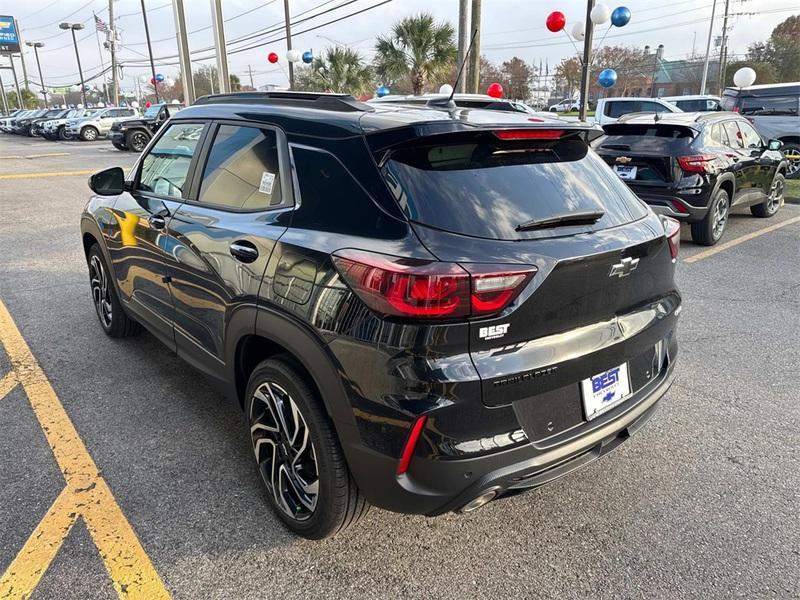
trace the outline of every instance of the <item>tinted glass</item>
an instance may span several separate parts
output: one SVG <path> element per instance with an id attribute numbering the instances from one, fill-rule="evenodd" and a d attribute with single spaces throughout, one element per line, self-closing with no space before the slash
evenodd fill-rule
<path id="1" fill-rule="evenodd" d="M 689 100 L 675 100 L 671 102 L 685 112 L 694 112 L 715 111 L 719 109 L 719 105 L 718 102 L 712 99 L 693 99 Z"/>
<path id="2" fill-rule="evenodd" d="M 722 125 L 718 123 L 716 123 L 706 130 L 706 145 L 711 146 L 715 146 L 726 147 L 730 145 L 726 132 Z"/>
<path id="3" fill-rule="evenodd" d="M 281 203 L 278 151 L 275 131 L 257 128 L 224 125 L 219 127 L 213 142 L 204 171 L 199 197 L 200 202 L 237 209 L 254 210 L 267 208 Z"/>
<path id="4" fill-rule="evenodd" d="M 761 137 L 749 123 L 741 121 L 738 124 L 743 137 L 745 148 L 761 148 L 763 144 Z"/>
<path id="5" fill-rule="evenodd" d="M 722 97 L 720 105 L 722 110 L 727 111 L 734 111 L 736 107 L 738 96 L 727 92 Z"/>
<path id="6" fill-rule="evenodd" d="M 485 238 L 516 239 L 569 233 L 569 227 L 546 231 L 517 232 L 516 227 L 525 222 L 543 220 L 574 211 L 604 211 L 604 215 L 591 228 L 600 229 L 626 223 L 644 216 L 646 210 L 637 198 L 598 156 L 578 139 L 534 144 L 519 142 L 491 142 L 485 138 L 481 141 L 444 145 L 421 146 L 395 151 L 384 169 L 384 176 L 399 205 L 411 220 L 453 232 Z"/>
<path id="7" fill-rule="evenodd" d="M 174 124 L 169 127 L 143 159 L 137 189 L 176 199 L 181 198 L 183 194 L 185 181 L 187 176 L 190 164 L 203 130 L 204 124 L 190 123 L 192 124 Z"/>
<path id="8" fill-rule="evenodd" d="M 728 138 L 728 146 L 736 148 L 743 148 L 744 146 L 741 133 L 740 132 L 735 121 L 724 121 L 723 126 Z"/>
<path id="9" fill-rule="evenodd" d="M 336 158 L 329 153 L 294 147 L 292 153 L 300 189 L 300 202 L 292 218 L 292 227 L 335 232 L 363 236 L 378 237 L 395 230 L 393 223 Z"/>
<path id="10" fill-rule="evenodd" d="M 604 126 L 604 130 L 607 135 L 600 140 L 600 148 L 623 150 L 631 150 L 636 149 L 644 152 L 672 154 L 682 151 L 687 148 L 694 138 L 695 132 L 691 128 L 679 125 L 659 124 L 639 124 L 617 123 Z"/>
<path id="11" fill-rule="evenodd" d="M 653 112 L 657 113 L 670 112 L 668 108 L 665 106 L 656 102 L 643 101 L 639 110 L 646 112 Z"/>
<path id="12" fill-rule="evenodd" d="M 784 97 L 766 97 L 762 98 L 752 97 L 746 97 L 742 98 L 740 108 L 741 114 L 748 115 L 798 116 L 798 96 L 786 96 Z"/>

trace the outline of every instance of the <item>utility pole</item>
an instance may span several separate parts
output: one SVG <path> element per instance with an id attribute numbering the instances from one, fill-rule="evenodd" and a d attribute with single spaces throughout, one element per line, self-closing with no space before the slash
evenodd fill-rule
<path id="1" fill-rule="evenodd" d="M 179 53 L 179 57 L 184 93 L 184 100 L 187 107 L 195 101 L 195 93 L 191 65 L 191 59 L 189 51 L 183 0 L 173 0 L 173 5 L 175 22 Z"/>
<path id="2" fill-rule="evenodd" d="M 231 90 L 227 56 L 223 14 L 222 11 L 221 0 L 211 0 L 212 17 L 212 21 L 216 53 L 217 72 L 218 76 L 220 93 L 230 93 Z"/>
<path id="3" fill-rule="evenodd" d="M 581 81 L 579 103 L 579 121 L 585 121 L 587 116 L 589 89 L 589 82 L 593 33 L 594 25 L 591 19 L 591 13 L 595 4 L 595 0 L 587 0 L 586 20 L 586 28 L 584 42 L 583 60 L 581 67 Z"/>
<path id="4" fill-rule="evenodd" d="M 4 110 L 5 115 L 9 114 L 10 111 L 7 97 L 2 79 L 1 72 L 0 74 L 0 95 L 2 99 Z M 2 71 L 2 68 L 0 68 L 0 71 Z"/>
<path id="5" fill-rule="evenodd" d="M 109 42 L 111 57 L 113 97 L 114 106 L 119 106 L 119 100 L 118 69 L 116 57 L 116 28 L 114 18 L 114 8 L 113 6 L 114 0 L 109 0 Z"/>
<path id="6" fill-rule="evenodd" d="M 477 31 L 474 38 L 473 47 L 469 59 L 470 64 L 469 75 L 469 82 L 468 91 L 471 93 L 479 93 L 480 81 L 480 56 L 481 20 L 481 0 L 472 0 L 471 13 L 471 31 Z"/>
<path id="7" fill-rule="evenodd" d="M 470 36 L 469 17 L 469 0 L 459 0 L 459 14 L 458 37 L 458 51 L 457 64 L 460 68 L 466 58 L 466 54 Z M 458 81 L 456 93 L 465 93 L 467 83 L 465 76 Z"/>
<path id="8" fill-rule="evenodd" d="M 42 42 L 33 42 L 27 41 L 25 44 L 34 48 L 35 56 L 43 95 L 45 108 L 47 107 L 47 91 L 43 79 L 38 52 L 38 48 L 43 47 L 46 45 Z"/>
<path id="9" fill-rule="evenodd" d="M 150 36 L 148 22 L 146 14 L 145 0 L 141 0 L 142 13 L 149 59 L 151 70 L 151 77 L 153 82 L 155 101 L 158 104 L 159 100 L 157 82 L 155 78 L 156 76 Z"/>
<path id="10" fill-rule="evenodd" d="M 252 70 L 251 65 L 248 65 L 248 71 L 249 75 L 250 83 L 251 88 L 255 89 L 254 83 Z"/>
<path id="11" fill-rule="evenodd" d="M 19 84 L 17 77 L 16 70 L 13 59 L 13 55 L 10 54 L 9 57 L 11 66 L 12 74 L 14 81 L 17 94 L 17 100 L 18 108 L 24 109 L 25 108 Z"/>
<path id="12" fill-rule="evenodd" d="M 22 51 L 23 42 L 20 28 L 19 27 L 18 22 L 14 18 L 15 28 L 18 33 L 18 40 L 20 47 L 20 58 L 22 66 L 23 76 L 24 82 L 24 86 L 27 91 L 30 91 L 26 67 L 23 50 Z"/>
<path id="13" fill-rule="evenodd" d="M 712 14 L 710 23 L 703 69 L 700 90 L 700 94 L 706 94 L 706 88 L 708 69 L 710 52 L 711 42 L 713 32 L 716 4 L 716 0 L 713 1 L 712 8 Z"/>
<path id="14" fill-rule="evenodd" d="M 289 4 L 289 0 L 284 0 L 285 18 L 286 39 L 287 47 L 287 53 L 292 50 L 291 31 L 290 17 Z M 293 63 L 287 60 L 288 64 L 289 86 L 290 90 L 293 90 L 295 85 Z"/>
<path id="15" fill-rule="evenodd" d="M 725 73 L 727 66 L 727 59 L 728 55 L 727 48 L 727 43 L 729 8 L 729 4 L 730 0 L 726 0 L 725 4 L 722 35 L 718 73 L 718 92 L 720 92 L 725 83 Z"/>

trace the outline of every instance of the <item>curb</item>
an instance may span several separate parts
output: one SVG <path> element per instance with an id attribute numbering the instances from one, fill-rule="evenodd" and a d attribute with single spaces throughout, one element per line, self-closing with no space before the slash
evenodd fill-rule
<path id="1" fill-rule="evenodd" d="M 784 196 L 784 202 L 788 204 L 793 204 L 800 205 L 800 197 L 788 197 Z"/>

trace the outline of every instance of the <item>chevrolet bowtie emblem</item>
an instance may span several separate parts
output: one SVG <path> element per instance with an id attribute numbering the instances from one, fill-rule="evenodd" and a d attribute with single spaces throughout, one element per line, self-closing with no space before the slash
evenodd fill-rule
<path id="1" fill-rule="evenodd" d="M 626 164 L 631 162 L 632 158 L 624 156 L 620 156 L 616 158 L 616 162 L 619 163 Z"/>
<path id="2" fill-rule="evenodd" d="M 619 263 L 612 265 L 609 273 L 609 277 L 617 276 L 621 278 L 630 275 L 638 266 L 640 258 L 623 258 Z"/>

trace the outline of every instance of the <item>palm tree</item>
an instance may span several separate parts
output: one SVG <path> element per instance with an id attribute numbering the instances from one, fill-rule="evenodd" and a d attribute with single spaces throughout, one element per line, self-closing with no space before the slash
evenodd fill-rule
<path id="1" fill-rule="evenodd" d="M 339 93 L 349 93 L 357 96 L 371 91 L 374 87 L 372 72 L 371 68 L 365 64 L 357 51 L 344 47 L 326 48 L 323 57 L 315 58 L 310 67 L 298 73 L 296 88 L 300 90 L 313 91 L 329 91 Z"/>
<path id="2" fill-rule="evenodd" d="M 375 65 L 378 76 L 387 82 L 409 74 L 414 95 L 420 95 L 428 82 L 445 77 L 451 72 L 457 52 L 454 40 L 455 30 L 448 22 L 436 23 L 433 16 L 426 12 L 419 15 L 405 18 L 395 23 L 388 37 L 377 37 Z"/>

